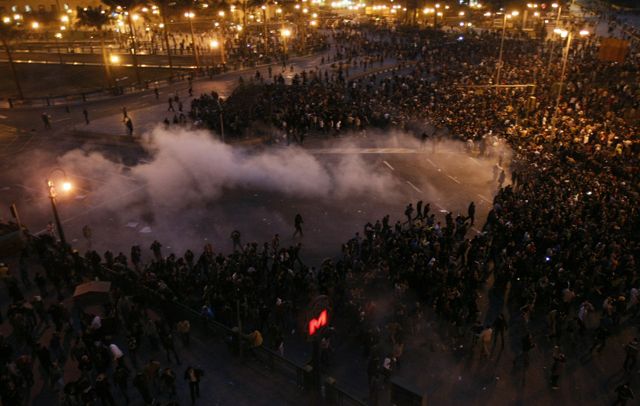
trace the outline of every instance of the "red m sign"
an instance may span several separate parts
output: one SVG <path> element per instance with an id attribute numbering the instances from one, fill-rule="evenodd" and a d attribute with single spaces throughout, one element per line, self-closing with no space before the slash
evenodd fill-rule
<path id="1" fill-rule="evenodd" d="M 310 319 L 308 329 L 309 327 L 309 334 L 310 336 L 314 335 L 317 331 L 319 329 L 322 327 L 327 325 L 327 310 L 323 310 L 318 317 L 319 318 Z"/>

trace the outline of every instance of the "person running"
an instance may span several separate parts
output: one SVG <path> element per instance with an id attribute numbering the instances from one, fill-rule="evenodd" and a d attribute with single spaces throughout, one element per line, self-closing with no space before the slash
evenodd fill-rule
<path id="1" fill-rule="evenodd" d="M 302 225 L 304 222 L 302 217 L 298 212 L 295 217 L 294 221 L 295 227 L 295 231 L 293 235 L 294 238 L 299 234 L 301 238 L 303 235 Z"/>
<path id="2" fill-rule="evenodd" d="M 49 129 L 53 128 L 51 126 L 50 116 L 45 112 L 44 114 L 43 112 L 41 116 L 44 126 L 45 129 Z"/>

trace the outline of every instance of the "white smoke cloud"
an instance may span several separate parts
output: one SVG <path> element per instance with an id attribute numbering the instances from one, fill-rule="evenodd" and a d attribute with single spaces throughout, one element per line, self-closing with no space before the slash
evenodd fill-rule
<path id="1" fill-rule="evenodd" d="M 383 200 L 397 198 L 398 182 L 381 168 L 368 163 L 356 155 L 341 155 L 337 161 L 331 164 L 323 163 L 308 151 L 299 147 L 275 148 L 256 150 L 224 144 L 214 138 L 208 132 L 179 129 L 166 130 L 156 127 L 144 147 L 151 156 L 149 160 L 132 167 L 127 167 L 121 163 L 111 161 L 99 153 L 73 150 L 59 158 L 60 165 L 75 175 L 99 180 L 103 183 L 93 191 L 95 200 L 106 201 L 113 200 L 113 196 L 121 196 L 138 185 L 142 186 L 152 206 L 179 209 L 199 202 L 215 200 L 227 190 L 240 188 L 251 190 L 274 192 L 297 197 L 338 199 L 361 194 L 374 194 Z M 107 204 L 113 209 L 126 206 L 140 197 L 132 195 Z"/>

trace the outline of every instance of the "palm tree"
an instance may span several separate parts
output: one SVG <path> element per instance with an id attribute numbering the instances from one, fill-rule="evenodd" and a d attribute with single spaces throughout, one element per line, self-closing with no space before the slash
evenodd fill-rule
<path id="1" fill-rule="evenodd" d="M 19 80 L 12 53 L 10 43 L 17 35 L 18 33 L 14 26 L 6 23 L 0 23 L 0 41 L 5 50 L 16 87 L 19 99 L 23 99 L 23 94 L 21 86 Z"/>
<path id="2" fill-rule="evenodd" d="M 112 87 L 112 80 L 109 61 L 106 49 L 104 43 L 105 32 L 103 31 L 103 27 L 109 23 L 109 14 L 99 6 L 97 7 L 85 7 L 87 8 L 77 7 L 77 11 L 78 25 L 94 28 L 98 31 L 105 72 L 105 78 L 107 87 Z"/>
<path id="3" fill-rule="evenodd" d="M 114 9 L 120 6 L 122 10 L 126 12 L 127 21 L 129 28 L 131 39 L 131 50 L 132 58 L 136 76 L 136 81 L 139 85 L 141 83 L 141 79 L 137 57 L 137 48 L 136 44 L 135 33 L 133 29 L 132 17 L 132 13 L 135 8 L 143 3 L 141 0 L 101 0 L 104 4 Z"/>

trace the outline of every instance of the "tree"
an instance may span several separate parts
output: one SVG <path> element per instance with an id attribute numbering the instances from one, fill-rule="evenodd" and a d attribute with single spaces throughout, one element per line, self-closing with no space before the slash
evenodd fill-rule
<path id="1" fill-rule="evenodd" d="M 85 7 L 87 8 L 77 7 L 77 13 L 78 25 L 94 28 L 98 31 L 105 72 L 105 78 L 107 87 L 111 87 L 113 84 L 110 69 L 110 63 L 105 46 L 104 41 L 105 32 L 103 31 L 103 27 L 109 23 L 109 17 L 108 13 L 100 7 Z"/>
<path id="2" fill-rule="evenodd" d="M 17 36 L 18 32 L 10 23 L 0 23 L 0 41 L 6 52 L 13 78 L 19 98 L 23 100 L 23 94 L 22 90 L 13 58 L 12 52 L 10 44 L 13 39 Z"/>
<path id="3" fill-rule="evenodd" d="M 132 21 L 132 11 L 144 2 L 141 0 L 102 0 L 103 3 L 113 9 L 119 7 L 126 12 L 127 21 L 129 28 L 131 40 L 131 50 L 132 58 L 136 76 L 136 82 L 140 85 L 141 80 L 137 56 L 137 50 L 135 34 Z"/>

